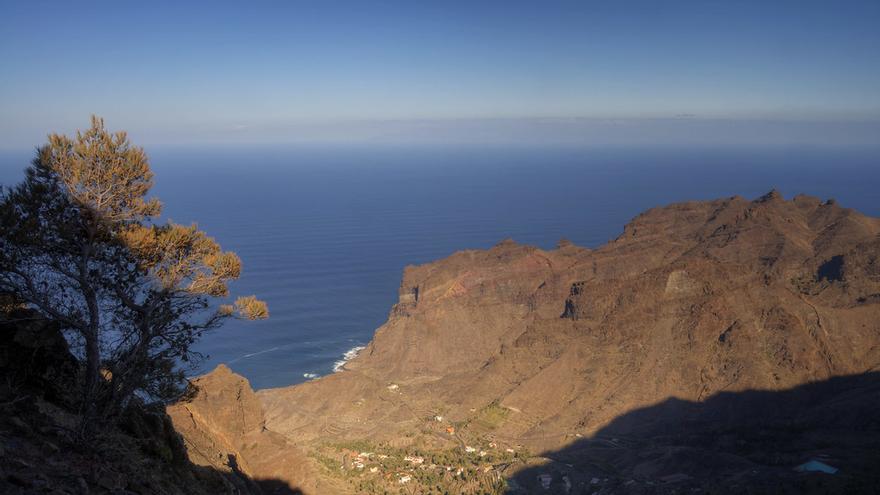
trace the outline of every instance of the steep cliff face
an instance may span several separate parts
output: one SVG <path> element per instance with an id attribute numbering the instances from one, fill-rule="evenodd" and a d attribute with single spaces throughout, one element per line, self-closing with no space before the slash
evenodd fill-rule
<path id="1" fill-rule="evenodd" d="M 193 381 L 195 392 L 193 397 L 168 407 L 167 411 L 176 430 L 182 435 L 190 462 L 228 474 L 234 485 L 257 486 L 257 492 L 274 493 L 294 493 L 294 490 L 318 493 L 318 478 L 311 468 L 311 464 L 302 451 L 282 435 L 266 430 L 262 406 L 245 378 L 234 373 L 224 365 L 220 365 L 212 372 Z"/>
<path id="2" fill-rule="evenodd" d="M 428 419 L 438 415 L 458 425 L 460 434 L 486 434 L 499 441 L 541 450 L 558 448 L 595 433 L 627 413 L 671 398 L 700 403 L 722 392 L 788 389 L 808 382 L 877 370 L 880 357 L 880 220 L 804 195 L 787 202 L 774 192 L 751 202 L 739 197 L 654 208 L 633 219 L 619 238 L 593 251 L 562 242 L 558 249 L 547 251 L 506 241 L 487 251 L 463 251 L 437 262 L 405 269 L 399 301 L 368 347 L 339 373 L 297 386 L 260 392 L 269 429 L 306 442 L 330 438 L 400 441 L 402 432 L 423 430 Z M 724 414 L 703 411 L 706 420 L 726 421 Z M 499 411 L 485 422 L 487 408 Z M 617 424 L 620 434 L 626 434 L 626 425 Z"/>

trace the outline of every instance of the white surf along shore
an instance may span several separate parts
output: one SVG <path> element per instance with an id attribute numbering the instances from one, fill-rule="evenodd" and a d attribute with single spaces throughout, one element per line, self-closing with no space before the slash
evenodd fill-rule
<path id="1" fill-rule="evenodd" d="M 335 361 L 332 367 L 332 372 L 335 373 L 344 371 L 346 363 L 357 356 L 366 346 L 359 345 L 350 349 L 343 354 L 341 359 Z M 320 374 L 311 372 L 303 373 L 303 377 L 309 380 L 312 380 L 320 377 Z"/>
<path id="2" fill-rule="evenodd" d="M 343 354 L 343 359 L 336 361 L 333 366 L 333 373 L 343 371 L 346 363 L 357 356 L 359 352 L 366 348 L 363 346 L 356 346 L 351 349 L 347 351 Z"/>
<path id="3" fill-rule="evenodd" d="M 346 363 L 357 356 L 366 346 L 364 345 L 358 345 L 343 353 L 341 359 L 335 361 L 332 366 L 332 373 L 344 371 L 344 367 Z M 228 362 L 230 364 L 264 354 L 281 350 L 296 344 L 289 344 L 291 345 L 278 346 L 242 355 Z M 305 372 L 302 376 L 308 380 L 312 380 L 321 377 L 322 373 L 310 372 Z"/>

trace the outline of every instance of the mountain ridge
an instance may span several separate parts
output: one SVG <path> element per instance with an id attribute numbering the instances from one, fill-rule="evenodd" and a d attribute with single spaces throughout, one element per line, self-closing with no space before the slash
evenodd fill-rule
<path id="1" fill-rule="evenodd" d="M 401 449 L 436 451 L 491 444 L 499 452 L 549 452 L 565 448 L 608 428 L 616 419 L 674 398 L 698 404 L 721 393 L 745 393 L 757 390 L 780 391 L 837 377 L 877 371 L 880 358 L 880 221 L 834 203 L 799 194 L 788 202 L 776 190 L 752 201 L 739 197 L 681 203 L 650 209 L 633 219 L 616 239 L 593 250 L 562 242 L 554 251 L 503 241 L 491 249 L 461 251 L 439 261 L 405 268 L 397 302 L 367 347 L 340 372 L 292 387 L 258 391 L 267 429 L 296 442 L 303 450 L 334 456 L 328 445 L 359 441 Z M 509 479 L 526 465 L 515 464 L 487 466 Z M 737 414 L 761 414 L 758 405 Z"/>
<path id="2" fill-rule="evenodd" d="M 863 292 L 850 299 L 871 298 L 879 291 L 876 280 L 864 280 L 853 271 L 845 289 L 838 281 L 814 280 L 808 276 L 830 259 L 846 252 L 849 259 L 860 257 L 856 246 L 867 243 L 876 255 L 878 221 L 814 198 L 799 196 L 787 203 L 775 192 L 751 202 L 737 197 L 709 202 L 682 203 L 649 211 L 635 218 L 616 240 L 593 251 L 569 245 L 550 252 L 505 241 L 487 251 L 463 251 L 443 260 L 405 269 L 399 301 L 364 352 L 346 365 L 347 372 L 289 389 L 261 391 L 258 395 L 268 404 L 269 424 L 275 420 L 272 397 L 286 390 L 307 390 L 329 381 L 347 381 L 354 373 L 381 381 L 431 380 L 440 375 L 469 372 L 500 366 L 499 357 L 517 353 L 524 345 L 531 352 L 544 345 L 550 354 L 561 351 L 549 342 L 554 337 L 534 326 L 553 327 L 562 335 L 568 332 L 596 343 L 631 333 L 627 312 L 630 305 L 653 313 L 664 321 L 697 326 L 699 317 L 717 319 L 717 338 L 729 345 L 746 323 L 745 319 L 711 306 L 724 302 L 724 293 L 747 290 L 747 283 L 774 284 L 776 302 L 758 316 L 760 326 L 785 323 L 792 315 L 782 307 L 799 307 L 796 319 L 806 332 L 801 344 L 822 358 L 810 365 L 807 375 L 813 378 L 868 370 L 866 363 L 877 363 L 877 347 L 870 351 L 870 359 L 835 360 L 827 347 L 828 329 L 812 313 L 816 304 L 840 304 L 856 283 Z M 655 304 L 639 308 L 635 298 L 647 299 L 649 288 L 654 299 L 679 312 L 672 314 Z M 508 405 L 524 411 L 531 401 L 518 394 L 508 397 Z M 802 279 L 806 291 L 824 287 L 815 297 L 796 291 L 789 281 Z M 513 335 L 505 325 L 506 321 L 532 319 Z M 456 333 L 447 329 L 455 325 L 476 327 L 481 331 Z M 798 366 L 785 356 L 790 346 L 779 344 L 776 349 L 787 364 Z M 739 314 L 749 314 L 751 301 L 740 299 Z M 754 377 L 749 381 L 737 379 L 743 386 L 765 384 Z M 779 376 L 780 385 L 799 383 L 800 378 L 791 381 Z M 435 327 L 440 320 L 446 331 L 441 337 Z M 735 280 L 733 271 L 746 271 L 747 276 Z M 571 360 L 575 357 L 562 351 L 559 358 Z M 686 305 L 696 302 L 702 306 L 699 311 Z M 492 310 L 504 306 L 503 315 Z"/>

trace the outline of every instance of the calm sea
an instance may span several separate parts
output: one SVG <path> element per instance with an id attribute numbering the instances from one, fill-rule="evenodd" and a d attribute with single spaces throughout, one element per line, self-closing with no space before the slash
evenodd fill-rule
<path id="1" fill-rule="evenodd" d="M 403 266 L 429 262 L 466 248 L 487 248 L 506 238 L 550 249 L 563 237 L 592 248 L 618 236 L 626 222 L 644 209 L 673 202 L 741 195 L 752 199 L 777 187 L 787 198 L 802 192 L 824 198 L 835 198 L 843 205 L 880 217 L 880 150 L 808 149 L 526 149 L 410 147 L 262 148 L 215 149 L 148 149 L 156 175 L 155 194 L 165 203 L 165 215 L 178 222 L 195 222 L 244 260 L 244 275 L 232 288 L 240 294 L 256 294 L 270 303 L 271 319 L 259 322 L 231 322 L 203 339 L 197 347 L 209 356 L 198 371 L 205 371 L 222 362 L 249 378 L 256 389 L 289 385 L 331 372 L 347 351 L 367 343 L 396 300 Z M 18 181 L 31 153 L 0 153 L 0 183 Z"/>

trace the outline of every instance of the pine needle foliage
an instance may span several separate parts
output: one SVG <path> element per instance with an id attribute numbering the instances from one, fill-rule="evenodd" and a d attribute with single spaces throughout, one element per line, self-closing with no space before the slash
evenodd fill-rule
<path id="1" fill-rule="evenodd" d="M 0 291 L 63 326 L 81 363 L 83 434 L 99 420 L 115 416 L 134 397 L 154 401 L 176 400 L 186 389 L 185 371 L 201 357 L 191 347 L 204 332 L 217 328 L 226 318 L 260 319 L 269 317 L 266 304 L 253 296 L 239 297 L 234 305 L 217 304 L 217 299 L 229 297 L 228 283 L 241 275 L 241 261 L 235 253 L 222 250 L 219 244 L 196 226 L 157 222 L 162 203 L 147 196 L 153 184 L 153 175 L 144 149 L 132 145 L 124 132 L 108 133 L 101 118 L 92 117 L 90 128 L 73 136 L 51 135 L 26 170 L 24 181 L 11 189 L 0 190 Z"/>

